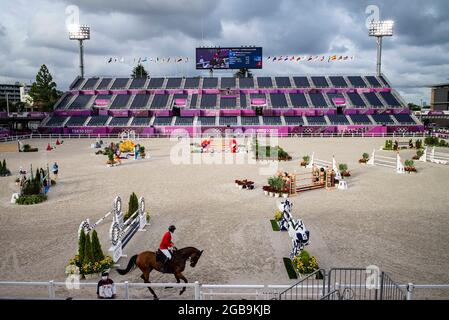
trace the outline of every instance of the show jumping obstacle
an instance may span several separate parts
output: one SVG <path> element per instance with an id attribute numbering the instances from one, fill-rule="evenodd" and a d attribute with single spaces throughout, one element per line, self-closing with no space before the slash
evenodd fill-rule
<path id="1" fill-rule="evenodd" d="M 136 134 L 134 130 L 126 130 L 119 134 L 119 136 L 122 141 L 129 140 L 135 140 L 136 138 Z"/>
<path id="2" fill-rule="evenodd" d="M 303 173 L 299 174 L 295 173 L 290 176 L 290 182 L 289 195 L 295 195 L 298 193 L 306 191 L 325 188 L 325 189 L 329 189 L 334 188 L 335 184 L 335 174 L 333 170 L 329 170 L 321 171 L 317 166 L 313 167 L 311 172 Z M 308 181 L 311 183 L 305 184 L 300 184 L 300 181 Z"/>
<path id="3" fill-rule="evenodd" d="M 309 164 L 305 167 L 309 169 L 310 169 L 314 167 L 315 166 L 319 168 L 332 169 L 335 173 L 335 177 L 337 180 L 341 180 L 342 178 L 341 174 L 337 166 L 337 163 L 334 156 L 332 158 L 332 162 L 319 159 L 315 158 L 315 154 L 313 151 Z"/>
<path id="4" fill-rule="evenodd" d="M 419 161 L 426 162 L 431 162 L 439 164 L 443 164 L 445 165 L 449 164 L 449 153 L 447 153 L 435 152 L 435 147 L 433 147 L 429 155 L 428 151 L 428 147 L 426 147 L 423 154 L 419 159 Z"/>
<path id="5" fill-rule="evenodd" d="M 381 156 L 376 154 L 376 150 L 373 150 L 371 157 L 367 163 L 369 165 L 377 166 L 381 166 L 389 168 L 392 168 L 396 170 L 396 173 L 401 174 L 405 173 L 405 169 L 403 164 L 402 164 L 399 152 L 397 152 L 396 158 L 394 157 Z"/>
<path id="6" fill-rule="evenodd" d="M 307 230 L 302 220 L 297 218 L 296 222 L 292 217 L 291 212 L 293 206 L 288 197 L 284 202 L 280 202 L 279 209 L 283 213 L 282 218 L 278 223 L 281 231 L 287 231 L 292 240 L 292 249 L 290 255 L 291 260 L 296 256 L 303 250 L 305 246 L 309 244 L 310 234 L 309 230 Z"/>
<path id="7" fill-rule="evenodd" d="M 139 197 L 139 206 L 136 212 L 134 212 L 125 222 L 122 210 L 122 204 L 121 199 L 118 195 L 114 200 L 114 201 L 112 210 L 104 215 L 103 217 L 93 224 L 90 223 L 89 219 L 82 221 L 78 230 L 78 239 L 82 230 L 87 233 L 93 230 L 107 218 L 112 215 L 112 220 L 109 231 L 109 235 L 111 243 L 111 246 L 109 250 L 111 252 L 114 263 L 118 262 L 121 257 L 125 257 L 127 255 L 123 255 L 123 250 L 127 244 L 138 231 L 145 231 L 144 229 L 147 224 L 145 210 L 145 202 L 143 197 Z"/>

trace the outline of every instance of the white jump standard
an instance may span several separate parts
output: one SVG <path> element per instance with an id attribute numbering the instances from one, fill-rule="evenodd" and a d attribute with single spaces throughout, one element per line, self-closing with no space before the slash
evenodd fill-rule
<path id="1" fill-rule="evenodd" d="M 315 158 L 315 154 L 313 151 L 309 164 L 305 167 L 309 169 L 310 169 L 314 167 L 315 166 L 319 168 L 332 169 L 335 173 L 335 179 L 339 180 L 343 180 L 340 172 L 337 166 L 337 165 L 334 155 L 332 158 L 332 163 L 331 161 L 327 161 Z"/>
<path id="2" fill-rule="evenodd" d="M 122 205 L 121 198 L 117 196 L 114 200 L 113 208 L 110 212 L 106 213 L 103 217 L 93 224 L 90 223 L 89 219 L 82 221 L 79 227 L 78 234 L 78 239 L 81 233 L 81 229 L 85 232 L 89 232 L 94 229 L 112 214 L 112 222 L 110 226 L 109 233 L 111 244 L 111 246 L 109 250 L 112 254 L 113 261 L 114 263 L 118 262 L 121 257 L 126 257 L 123 254 L 123 250 L 126 245 L 138 231 L 145 231 L 144 229 L 147 224 L 145 210 L 145 202 L 143 197 L 139 198 L 139 206 L 136 212 L 135 212 L 125 221 L 123 221 L 124 216 L 122 210 Z"/>
<path id="3" fill-rule="evenodd" d="M 376 150 L 373 150 L 371 157 L 367 163 L 369 165 L 377 166 L 381 166 L 391 168 L 396 170 L 396 173 L 400 174 L 404 174 L 405 173 L 405 169 L 403 164 L 402 164 L 399 152 L 397 153 L 396 157 L 392 157 L 382 156 L 376 154 Z"/>
<path id="4" fill-rule="evenodd" d="M 429 155 L 428 150 L 428 148 L 426 147 L 423 154 L 419 159 L 419 161 L 426 162 L 431 162 L 439 164 L 443 164 L 445 165 L 449 164 L 449 153 L 447 153 L 435 152 L 435 147 L 433 147 Z"/>

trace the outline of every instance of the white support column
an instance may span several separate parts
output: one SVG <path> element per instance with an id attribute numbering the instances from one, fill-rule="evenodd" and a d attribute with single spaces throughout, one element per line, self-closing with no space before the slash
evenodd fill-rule
<path id="1" fill-rule="evenodd" d="M 375 158 L 375 154 L 376 150 L 374 148 L 371 156 L 371 157 L 367 163 L 369 165 L 374 165 Z"/>
<path id="2" fill-rule="evenodd" d="M 398 174 L 402 174 L 405 173 L 405 169 L 403 163 L 402 165 L 401 159 L 398 151 L 397 156 L 397 160 L 396 171 Z"/>

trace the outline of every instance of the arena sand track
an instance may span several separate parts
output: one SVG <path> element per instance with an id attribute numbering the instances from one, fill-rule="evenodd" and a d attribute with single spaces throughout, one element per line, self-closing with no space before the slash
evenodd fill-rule
<path id="1" fill-rule="evenodd" d="M 46 152 L 47 140 L 32 140 L 28 143 L 42 150 L 37 153 L 0 153 L 0 159 L 5 158 L 14 176 L 0 179 L 1 188 L 0 197 L 0 257 L 1 261 L 0 280 L 65 280 L 64 268 L 77 249 L 76 233 L 80 222 L 89 217 L 93 222 L 110 210 L 115 195 L 121 195 L 126 209 L 129 194 L 134 191 L 139 196 L 144 196 L 152 218 L 146 232 L 139 232 L 124 251 L 129 257 L 137 252 L 156 249 L 163 233 L 170 224 L 178 226 L 174 237 L 177 247 L 194 246 L 205 251 L 196 268 L 188 267 L 184 274 L 192 282 L 227 284 L 290 284 L 281 258 L 289 254 L 290 240 L 286 233 L 272 232 L 269 221 L 276 207 L 276 200 L 263 195 L 261 188 L 268 178 L 259 174 L 259 168 L 267 165 L 173 165 L 169 158 L 171 146 L 175 144 L 167 139 L 148 139 L 140 141 L 147 149 L 152 159 L 139 161 L 126 160 L 122 166 L 107 169 L 104 156 L 96 156 L 90 146 L 93 140 L 67 140 L 54 151 Z M 388 272 L 397 282 L 432 283 L 449 283 L 449 199 L 448 195 L 449 167 L 427 163 L 416 163 L 419 173 L 415 175 L 397 175 L 389 168 L 364 166 L 357 163 L 362 153 L 377 149 L 384 143 L 384 139 L 338 138 L 317 138 L 311 139 L 280 139 L 280 145 L 293 156 L 294 161 L 280 164 L 280 168 L 290 171 L 305 172 L 298 165 L 299 158 L 314 151 L 319 159 L 330 160 L 333 154 L 339 163 L 347 163 L 352 174 L 347 191 L 310 191 L 293 198 L 293 216 L 302 218 L 311 232 L 311 244 L 307 249 L 317 257 L 321 267 L 363 267 L 375 265 Z M 57 186 L 51 190 L 48 202 L 28 207 L 9 204 L 11 195 L 16 189 L 14 179 L 21 165 L 25 168 L 43 166 L 56 160 L 61 168 Z M 254 179 L 257 189 L 253 191 L 238 190 L 234 185 L 234 179 Z M 139 271 L 136 270 L 123 277 L 112 271 L 112 278 L 117 281 L 141 282 Z M 94 288 L 80 292 L 58 290 L 58 297 L 76 296 L 93 296 Z M 108 223 L 99 228 L 99 234 L 105 252 L 108 248 Z M 161 298 L 178 298 L 176 289 L 156 289 Z M 151 282 L 172 282 L 174 277 L 152 272 Z M 12 296 L 20 291 L 15 288 L 0 288 L 0 296 Z M 151 297 L 146 289 L 133 289 L 132 297 Z M 46 288 L 25 290 L 27 296 L 46 294 Z M 414 151 L 401 151 L 402 159 L 412 158 Z M 121 265 L 127 264 L 127 258 L 122 258 Z M 192 297 L 188 289 L 185 296 Z M 438 292 L 433 297 L 442 297 Z"/>

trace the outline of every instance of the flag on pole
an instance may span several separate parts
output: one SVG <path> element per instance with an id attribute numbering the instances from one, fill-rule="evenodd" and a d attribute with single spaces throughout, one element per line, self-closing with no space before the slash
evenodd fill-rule
<path id="1" fill-rule="evenodd" d="M 112 61 L 112 57 L 110 57 L 108 61 L 108 63 L 111 63 Z"/>

